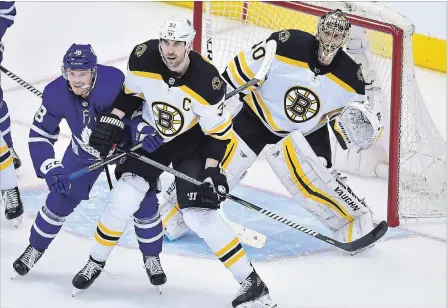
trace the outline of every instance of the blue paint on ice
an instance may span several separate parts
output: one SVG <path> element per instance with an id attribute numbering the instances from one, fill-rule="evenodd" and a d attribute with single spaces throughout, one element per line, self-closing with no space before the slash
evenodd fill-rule
<path id="1" fill-rule="evenodd" d="M 265 246 L 261 250 L 250 247 L 245 248 L 250 259 L 257 261 L 268 261 L 305 255 L 330 250 L 332 246 L 249 209 L 231 201 L 225 201 L 224 212 L 229 219 L 265 234 L 268 238 Z M 253 188 L 241 186 L 231 192 L 236 196 L 246 200 L 323 234 L 330 235 L 326 229 L 314 218 L 291 199 L 273 194 Z M 84 237 L 93 238 L 97 222 L 103 212 L 109 197 L 109 190 L 105 175 L 103 173 L 91 191 L 90 200 L 82 202 L 74 212 L 67 219 L 63 228 L 68 231 Z M 163 253 L 197 257 L 215 258 L 203 241 L 191 232 L 184 237 L 176 241 L 165 240 L 163 249 Z M 21 193 L 25 208 L 28 212 L 35 213 L 41 208 L 45 201 L 48 191 L 45 186 L 26 190 Z M 130 222 L 119 243 L 124 246 L 138 248 L 132 223 Z M 410 236 L 407 231 L 396 228 L 390 228 L 384 238 Z M 169 181 L 164 181 L 164 184 L 169 184 Z"/>

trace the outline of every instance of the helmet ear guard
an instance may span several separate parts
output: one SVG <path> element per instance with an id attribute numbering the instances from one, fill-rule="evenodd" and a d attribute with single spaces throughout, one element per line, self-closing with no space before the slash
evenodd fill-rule
<path id="1" fill-rule="evenodd" d="M 348 18 L 341 10 L 337 9 L 322 16 L 319 20 L 316 37 L 319 43 L 318 46 L 318 60 L 323 65 L 329 65 L 332 61 L 338 51 L 346 42 L 350 34 L 351 25 Z"/>

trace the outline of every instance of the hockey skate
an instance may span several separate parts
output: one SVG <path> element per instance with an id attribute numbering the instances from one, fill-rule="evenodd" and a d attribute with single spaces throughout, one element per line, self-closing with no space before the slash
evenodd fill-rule
<path id="1" fill-rule="evenodd" d="M 19 157 L 13 148 L 10 148 L 10 153 L 13 159 L 14 168 L 16 169 L 20 168 L 22 164 L 20 159 Z"/>
<path id="2" fill-rule="evenodd" d="M 90 255 L 89 259 L 83 269 L 76 274 L 72 281 L 72 284 L 74 288 L 72 293 L 72 297 L 74 297 L 83 291 L 91 286 L 95 280 L 99 277 L 102 272 L 106 272 L 104 269 L 105 261 L 101 262 L 95 261 Z M 114 276 L 108 273 L 111 278 Z"/>
<path id="3" fill-rule="evenodd" d="M 162 294 L 162 287 L 161 287 L 167 280 L 167 278 L 163 270 L 161 265 L 159 256 L 143 256 L 144 266 L 151 283 L 155 286 L 157 286 L 157 288 L 160 294 Z"/>
<path id="4" fill-rule="evenodd" d="M 43 254 L 45 250 L 41 251 L 34 248 L 30 245 L 29 245 L 19 258 L 14 261 L 13 266 L 15 272 L 12 277 L 11 279 L 13 279 L 18 275 L 16 274 L 23 276 L 27 274 L 33 267 L 36 264 Z"/>
<path id="5" fill-rule="evenodd" d="M 13 225 L 17 228 L 20 224 L 22 222 L 24 210 L 23 205 L 18 187 L 10 189 L 1 191 L 2 196 L 1 196 L 5 209 L 5 215 L 6 219 L 12 221 Z"/>
<path id="6" fill-rule="evenodd" d="M 267 287 L 256 272 L 254 270 L 241 284 L 241 286 L 236 295 L 236 298 L 232 302 L 232 306 L 235 308 L 275 308 L 278 306 L 270 299 L 269 291 Z"/>

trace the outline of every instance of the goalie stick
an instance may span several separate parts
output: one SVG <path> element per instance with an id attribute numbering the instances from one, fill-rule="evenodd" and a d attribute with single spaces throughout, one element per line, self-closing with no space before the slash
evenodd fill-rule
<path id="1" fill-rule="evenodd" d="M 291 221 L 284 217 L 262 208 L 242 199 L 230 194 L 225 194 L 226 198 L 240 204 L 245 207 L 260 213 L 308 235 L 314 237 L 331 245 L 346 251 L 353 252 L 371 245 L 377 241 L 387 232 L 388 224 L 384 221 L 380 222 L 372 231 L 357 240 L 347 243 L 340 242 L 332 238 L 319 233 L 313 230 Z M 178 171 L 150 159 L 140 154 L 119 148 L 118 150 L 164 171 L 170 173 L 179 178 L 194 184 L 197 185 L 201 185 L 201 182 Z"/>

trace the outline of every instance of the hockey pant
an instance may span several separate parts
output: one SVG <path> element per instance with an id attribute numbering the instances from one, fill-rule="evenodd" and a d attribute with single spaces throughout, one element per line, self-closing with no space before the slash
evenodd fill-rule
<path id="1" fill-rule="evenodd" d="M 158 202 L 156 194 L 150 187 L 148 182 L 141 177 L 130 173 L 123 173 L 112 191 L 106 208 L 98 223 L 94 237 L 94 242 L 91 251 L 92 258 L 101 262 L 107 260 L 110 253 L 118 242 L 131 218 L 133 217 L 134 227 L 140 250 L 144 256 L 158 256 L 162 250 L 163 233 L 162 222 L 158 210 Z"/>
<path id="2" fill-rule="evenodd" d="M 3 137 L 2 131 L 0 129 L 0 190 L 5 190 L 17 187 L 18 183 L 17 174 L 13 162 L 13 158 L 11 155 L 8 144 L 6 142 Z"/>
<path id="3" fill-rule="evenodd" d="M 88 200 L 90 191 L 101 172 L 100 168 L 71 181 L 71 188 L 68 195 L 50 192 L 47 197 L 45 205 L 39 211 L 31 229 L 29 241 L 32 247 L 41 250 L 47 249 L 60 230 L 67 216 L 71 214 L 77 206 L 83 200 Z M 63 156 L 62 163 L 68 174 L 92 164 L 91 160 L 83 159 L 73 153 L 70 143 Z"/>
<path id="4" fill-rule="evenodd" d="M 316 155 L 306 139 L 299 131 L 294 131 L 266 152 L 266 157 L 273 170 L 282 183 L 292 196 L 303 207 L 334 233 L 336 239 L 345 242 L 350 242 L 373 230 L 372 213 L 364 201 L 357 197 L 335 170 L 327 168 L 320 158 Z"/>

